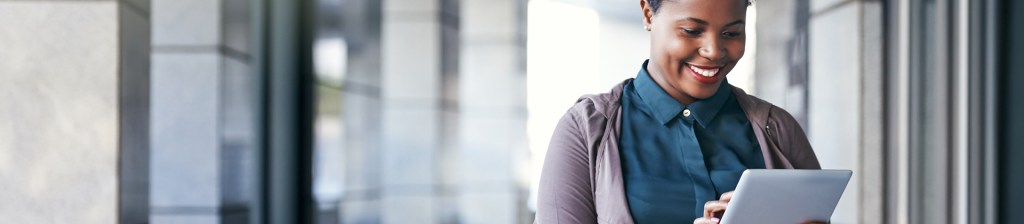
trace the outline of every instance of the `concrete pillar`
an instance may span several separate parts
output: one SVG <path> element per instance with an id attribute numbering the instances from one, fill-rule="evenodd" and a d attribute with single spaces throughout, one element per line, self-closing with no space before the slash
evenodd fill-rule
<path id="1" fill-rule="evenodd" d="M 527 116 L 526 101 L 525 46 L 525 0 L 462 0 L 460 7 L 460 36 L 461 40 L 459 60 L 458 100 L 459 110 L 458 146 L 457 191 L 458 219 L 460 223 L 522 223 L 530 221 L 526 207 L 528 166 L 528 148 L 526 138 L 526 120 Z"/>
<path id="2" fill-rule="evenodd" d="M 151 223 L 234 223 L 248 221 L 249 203 L 253 194 L 251 174 L 255 144 L 255 91 L 257 80 L 250 69 L 249 24 L 250 0 L 220 0 L 216 1 L 194 0 L 154 0 L 153 7 L 152 125 L 152 154 Z"/>
<path id="3" fill-rule="evenodd" d="M 882 211 L 885 205 L 883 191 L 885 151 L 882 144 L 883 92 L 881 61 L 881 11 L 878 2 L 846 1 L 811 1 L 810 7 L 808 95 L 807 128 L 809 138 L 824 169 L 853 169 L 853 175 L 834 213 L 832 223 L 884 223 Z"/>
<path id="4" fill-rule="evenodd" d="M 859 171 L 860 123 L 861 71 L 859 53 L 861 45 L 856 30 L 850 28 L 859 26 L 860 15 L 854 2 L 827 2 L 813 1 L 812 10 L 823 11 L 816 16 L 811 18 L 809 91 L 808 121 L 809 137 L 824 168 L 835 169 L 852 169 L 854 174 L 832 218 L 833 223 L 859 223 L 857 202 L 860 196 L 859 179 L 861 175 Z"/>
<path id="5" fill-rule="evenodd" d="M 748 26 L 748 30 L 756 30 L 757 43 L 756 55 L 747 55 L 746 57 L 756 57 L 755 66 L 755 95 L 785 109 L 790 113 L 806 128 L 807 124 L 808 68 L 808 22 L 810 14 L 809 10 L 810 0 L 760 0 L 755 3 L 757 10 L 757 27 Z"/>
<path id="6" fill-rule="evenodd" d="M 145 223 L 148 185 L 147 139 L 148 95 L 148 53 L 149 5 L 147 0 L 123 1 L 4 1 L 0 2 L 0 32 L 0 83 L 0 130 L 0 200 L 0 216 L 5 223 Z"/>

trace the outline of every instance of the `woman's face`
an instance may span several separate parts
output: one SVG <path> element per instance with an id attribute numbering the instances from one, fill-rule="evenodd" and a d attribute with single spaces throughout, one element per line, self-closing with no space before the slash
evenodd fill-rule
<path id="1" fill-rule="evenodd" d="M 663 0 L 656 14 L 646 0 L 641 0 L 645 26 L 649 28 L 651 37 L 651 57 L 647 68 L 659 85 L 674 98 L 687 104 L 696 100 L 709 98 L 717 91 L 725 77 L 734 67 L 739 59 L 743 56 L 745 48 L 745 30 L 746 0 Z"/>

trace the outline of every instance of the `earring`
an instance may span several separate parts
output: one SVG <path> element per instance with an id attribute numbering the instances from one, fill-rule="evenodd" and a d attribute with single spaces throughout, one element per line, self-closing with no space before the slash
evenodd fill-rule
<path id="1" fill-rule="evenodd" d="M 645 25 L 644 28 L 645 30 L 649 31 L 652 29 L 647 25 Z"/>

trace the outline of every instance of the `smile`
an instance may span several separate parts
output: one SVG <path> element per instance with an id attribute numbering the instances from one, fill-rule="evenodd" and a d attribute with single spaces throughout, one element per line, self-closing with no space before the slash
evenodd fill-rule
<path id="1" fill-rule="evenodd" d="M 701 75 L 705 77 L 712 77 L 716 75 L 717 75 L 721 68 L 722 67 L 713 67 L 701 66 L 699 67 L 694 65 L 688 64 L 687 64 L 690 69 L 696 73 Z"/>
<path id="2" fill-rule="evenodd" d="M 701 66 L 689 64 L 686 64 L 689 72 L 695 80 L 701 83 L 706 84 L 714 84 L 718 83 L 722 76 L 719 76 L 719 73 L 723 67 L 721 66 Z"/>

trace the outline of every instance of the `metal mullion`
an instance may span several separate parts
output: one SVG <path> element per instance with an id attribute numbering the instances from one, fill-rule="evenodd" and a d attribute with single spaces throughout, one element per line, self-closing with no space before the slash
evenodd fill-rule
<path id="1" fill-rule="evenodd" d="M 960 224 L 967 224 L 970 217 L 969 213 L 970 201 L 969 175 L 971 162 L 968 147 L 969 141 L 970 115 L 970 87 L 971 81 L 969 76 L 970 62 L 969 42 L 970 38 L 970 2 L 966 0 L 956 0 L 955 15 L 955 27 L 952 31 L 955 35 L 955 49 L 951 55 L 955 58 L 953 77 L 956 81 L 954 83 L 954 103 L 956 111 L 953 116 L 954 127 L 949 130 L 954 132 L 954 142 L 953 147 L 954 155 L 954 172 L 952 173 L 954 182 L 953 193 L 953 222 Z"/>
<path id="2" fill-rule="evenodd" d="M 909 224 L 910 204 L 909 189 L 910 182 L 909 178 L 910 170 L 909 137 L 910 83 L 910 34 L 911 10 L 912 2 L 908 1 L 896 1 L 894 9 L 890 10 L 897 21 L 896 29 L 892 30 L 897 38 L 896 45 L 891 47 L 895 49 L 895 61 L 893 65 L 896 79 L 891 88 L 896 97 L 896 101 L 892 104 L 894 108 L 895 120 L 891 122 L 893 127 L 896 138 L 892 141 L 896 152 L 896 157 L 894 161 L 896 169 L 895 194 L 893 198 L 896 200 L 896 211 L 892 212 L 896 224 Z"/>
<path id="3" fill-rule="evenodd" d="M 985 0 L 984 5 L 984 13 L 983 25 L 984 29 L 983 52 L 984 64 L 982 73 L 984 74 L 983 113 L 984 118 L 982 130 L 983 164 L 983 203 L 980 208 L 984 213 L 982 223 L 989 224 L 995 224 L 998 219 L 997 195 L 998 185 L 998 167 L 996 155 L 997 135 L 996 123 L 997 113 L 996 106 L 998 89 L 997 80 L 997 55 L 999 32 L 996 28 L 999 15 L 998 1 L 992 0 Z"/>
<path id="4" fill-rule="evenodd" d="M 314 101 L 312 67 L 312 0 L 265 0 L 262 6 L 266 17 L 262 32 L 261 60 L 262 88 L 263 100 L 261 122 L 262 133 L 261 180 L 261 212 L 265 212 L 261 217 L 262 223 L 287 223 L 304 224 L 313 222 L 313 203 L 311 190 L 312 130 L 313 105 Z"/>

